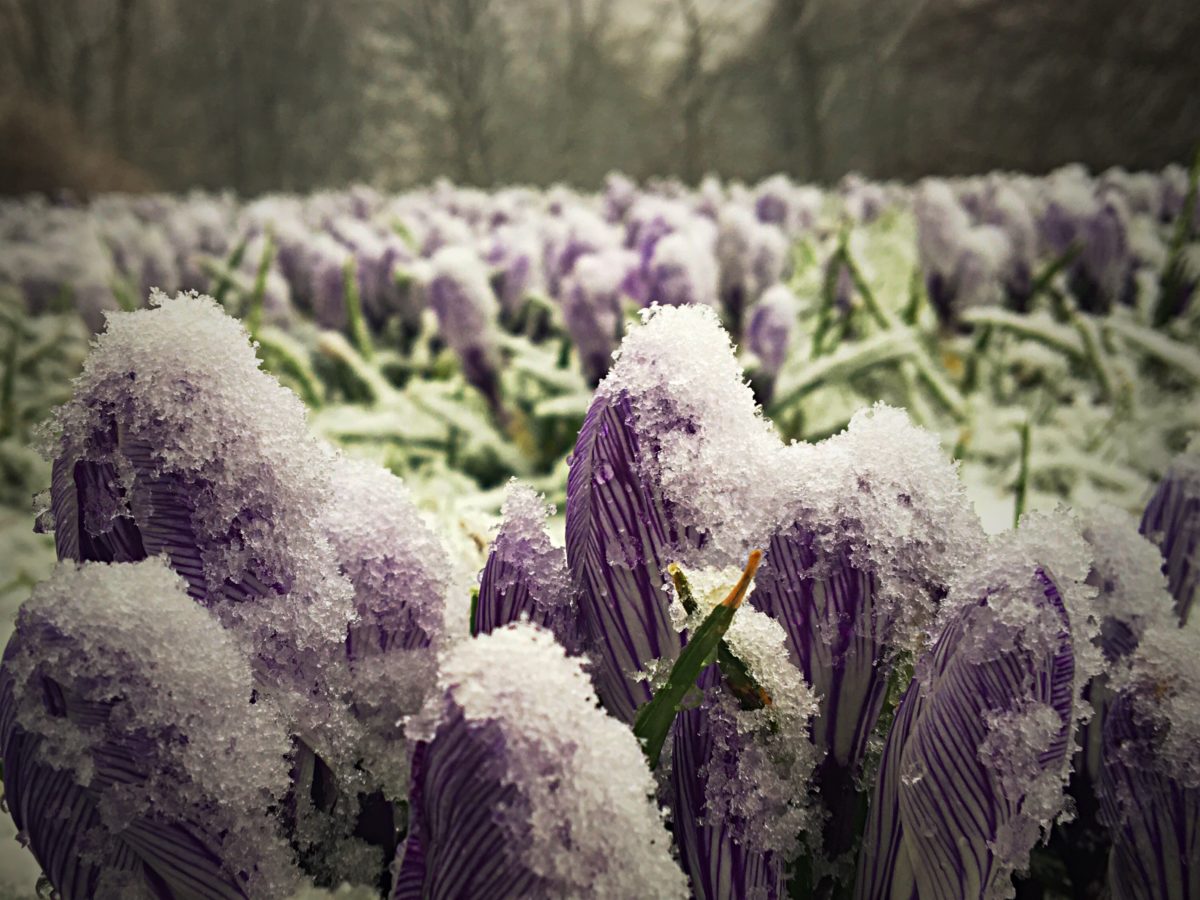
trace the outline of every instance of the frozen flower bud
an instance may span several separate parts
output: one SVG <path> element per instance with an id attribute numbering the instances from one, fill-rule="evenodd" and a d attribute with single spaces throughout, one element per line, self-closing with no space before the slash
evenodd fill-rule
<path id="1" fill-rule="evenodd" d="M 0 750 L 3 754 L 5 801 L 57 895 L 67 900 L 153 896 L 228 896 L 271 899 L 291 892 L 299 880 L 274 812 L 287 791 L 288 735 L 270 703 L 257 696 L 250 666 L 228 633 L 186 594 L 184 582 L 158 559 L 129 564 L 62 564 L 23 606 L 0 668 Z"/>
<path id="2" fill-rule="evenodd" d="M 355 263 L 355 275 L 365 317 L 372 327 L 380 329 L 393 315 L 410 324 L 419 318 L 419 310 L 412 308 L 407 295 L 397 283 L 397 275 L 401 268 L 412 264 L 413 254 L 398 235 L 370 225 L 355 218 L 340 217 L 330 224 L 332 233 L 352 251 Z"/>
<path id="3" fill-rule="evenodd" d="M 636 255 L 621 247 L 584 255 L 576 262 L 571 274 L 564 282 L 560 300 L 564 324 L 576 348 L 584 374 L 593 385 L 598 383 L 608 371 L 624 325 L 622 303 L 626 295 L 625 288 L 636 268 Z"/>
<path id="4" fill-rule="evenodd" d="M 423 521 L 401 479 L 372 462 L 340 456 L 334 465 L 331 498 L 320 522 L 343 574 L 354 587 L 355 616 L 348 628 L 345 644 L 355 717 L 366 727 L 360 750 L 373 781 L 390 800 L 403 799 L 407 788 L 407 760 L 398 747 L 403 738 L 402 719 L 419 711 L 435 678 L 437 653 L 446 633 L 445 615 L 449 562 L 444 549 Z"/>
<path id="5" fill-rule="evenodd" d="M 1114 699 L 1104 726 L 1104 764 L 1099 786 L 1101 814 L 1114 843 L 1109 865 L 1109 888 L 1115 900 L 1200 897 L 1200 872 L 1195 848 L 1200 837 L 1200 653 L 1200 630 L 1194 620 L 1181 627 L 1159 623 L 1147 628 L 1126 669 L 1113 677 Z"/>
<path id="6" fill-rule="evenodd" d="M 486 257 L 488 263 L 493 269 L 492 281 L 495 286 L 502 313 L 506 322 L 515 322 L 521 313 L 528 296 L 532 293 L 546 291 L 542 273 L 543 245 L 538 233 L 530 226 L 506 225 L 497 229 L 492 237 Z"/>
<path id="7" fill-rule="evenodd" d="M 410 737 L 416 738 L 408 836 L 397 862 L 393 900 L 463 897 L 528 898 L 687 897 L 687 881 L 671 857 L 669 835 L 653 799 L 654 783 L 636 739 L 626 726 L 601 711 L 580 659 L 569 657 L 548 632 L 529 624 L 512 625 L 455 646 L 443 660 L 434 696 L 409 727 Z"/>
<path id="8" fill-rule="evenodd" d="M 799 301 L 787 285 L 777 284 L 765 292 L 759 301 L 751 307 L 746 337 L 748 347 L 760 361 L 762 372 L 771 377 L 776 376 L 782 368 L 797 331 L 799 308 Z"/>
<path id="9" fill-rule="evenodd" d="M 1141 532 L 1158 546 L 1161 552 L 1169 589 L 1175 600 L 1175 608 L 1181 623 L 1187 623 L 1200 594 L 1200 450 L 1200 440 L 1195 440 L 1188 450 L 1174 460 L 1147 506 L 1141 521 Z"/>
<path id="10" fill-rule="evenodd" d="M 98 337 L 75 387 L 75 397 L 55 413 L 56 436 L 46 449 L 54 458 L 51 492 L 51 511 L 59 559 L 128 562 L 163 554 L 187 584 L 188 593 L 243 640 L 262 684 L 293 719 L 293 728 L 331 761 L 352 756 L 354 729 L 342 701 L 346 628 L 353 614 L 353 587 L 338 574 L 337 562 L 319 526 L 329 495 L 332 451 L 309 434 L 301 401 L 260 368 L 243 326 L 206 297 L 154 295 L 151 309 L 110 316 L 107 331 Z"/>
<path id="11" fill-rule="evenodd" d="M 758 413 L 714 310 L 703 307 L 658 307 L 644 313 L 645 325 L 627 334 L 613 368 L 598 389 L 574 449 L 568 483 L 566 511 L 566 554 L 588 648 L 596 661 L 597 690 L 610 712 L 629 723 L 650 694 L 639 672 L 649 660 L 674 658 L 681 641 L 669 618 L 668 564 L 693 559 L 707 529 L 740 521 L 741 501 L 750 495 L 757 464 L 779 441 Z M 745 557 L 741 543 L 721 543 L 724 565 Z"/>
<path id="12" fill-rule="evenodd" d="M 302 248 L 302 264 L 305 288 L 301 296 L 308 299 L 312 315 L 322 327 L 339 330 L 346 326 L 348 319 L 348 309 L 345 291 L 347 267 L 354 258 L 351 252 L 327 233 L 321 232 L 310 236 Z"/>
<path id="13" fill-rule="evenodd" d="M 815 776 L 821 801 L 830 813 L 823 840 L 824 854 L 834 860 L 852 847 L 854 812 L 860 803 L 857 786 L 869 740 L 880 716 L 892 671 L 901 656 L 919 657 L 931 641 L 941 604 L 953 582 L 979 552 L 985 538 L 953 465 L 934 435 L 915 427 L 905 414 L 882 406 L 855 414 L 847 431 L 812 447 L 800 445 L 787 451 L 778 465 L 794 472 L 791 507 L 779 514 L 750 604 L 776 619 L 786 632 L 788 653 L 820 698 L 820 714 L 812 723 L 812 739 L 825 753 Z"/>
<path id="14" fill-rule="evenodd" d="M 1027 868 L 1031 848 L 1063 811 L 1073 728 L 1086 709 L 1079 699 L 1080 684 L 1092 673 L 1086 668 L 1089 633 L 1075 582 L 1086 573 L 1086 551 L 1078 540 L 1062 542 L 1063 520 L 1031 520 L 1031 528 L 999 537 L 956 584 L 948 623 L 930 655 L 921 664 L 899 707 L 885 745 L 860 858 L 856 898 L 880 898 L 914 890 L 923 898 L 1014 897 L 1011 875 Z M 1054 559 L 1053 568 L 1042 566 L 1038 557 Z"/>
<path id="15" fill-rule="evenodd" d="M 782 231 L 776 226 L 759 222 L 750 210 L 741 205 L 727 204 L 720 212 L 716 251 L 719 264 L 719 295 L 726 319 L 731 323 L 736 333 L 740 333 L 743 314 L 766 290 L 779 281 L 787 260 L 787 241 Z"/>
<path id="16" fill-rule="evenodd" d="M 712 247 L 705 239 L 676 231 L 657 242 L 649 265 L 647 278 L 649 286 L 647 303 L 677 306 L 696 304 L 701 305 L 718 306 L 718 273 Z"/>
<path id="17" fill-rule="evenodd" d="M 499 306 L 483 263 L 473 251 L 461 246 L 450 246 L 440 250 L 432 257 L 430 277 L 426 290 L 427 301 L 437 316 L 441 336 L 458 356 L 465 379 L 480 391 L 495 409 L 500 406 L 499 361 L 495 332 L 499 311 Z"/>
<path id="18" fill-rule="evenodd" d="M 790 237 L 812 229 L 816 224 L 820 213 L 823 197 L 819 189 L 795 185 L 784 175 L 775 175 L 761 182 L 754 191 L 755 210 L 760 221 L 778 226 Z"/>
<path id="19" fill-rule="evenodd" d="M 799 671 L 788 659 L 784 630 L 767 615 L 742 607 L 726 633 L 727 645 L 768 701 L 748 709 L 722 679 L 715 664 L 706 669 L 698 681 L 702 701 L 680 711 L 673 724 L 668 785 L 677 846 L 696 898 L 783 896 L 786 892 L 786 871 L 801 849 L 799 835 L 817 823 L 809 803 L 810 778 L 821 753 L 809 739 L 810 722 L 817 710 L 817 699 Z M 692 628 L 704 619 L 738 576 L 737 569 L 692 573 L 688 579 L 698 606 L 686 623 Z M 707 589 L 707 582 L 716 580 L 717 590 Z"/>
<path id="20" fill-rule="evenodd" d="M 476 633 L 485 634 L 510 623 L 527 620 L 549 629 L 568 651 L 578 650 L 578 614 L 572 593 L 563 549 L 553 545 L 546 531 L 546 517 L 553 510 L 536 491 L 513 480 L 508 486 L 502 512 L 503 520 L 480 577 L 480 587 L 474 624 Z"/>

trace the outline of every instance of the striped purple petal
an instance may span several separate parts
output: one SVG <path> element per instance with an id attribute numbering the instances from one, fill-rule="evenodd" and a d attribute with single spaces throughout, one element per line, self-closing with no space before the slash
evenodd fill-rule
<path id="1" fill-rule="evenodd" d="M 739 750 L 743 750 L 751 738 L 737 734 L 730 718 L 720 712 L 731 700 L 723 697 L 716 665 L 707 668 L 696 685 L 707 694 L 703 703 L 678 713 L 672 730 L 670 792 L 676 846 L 684 869 L 689 876 L 693 895 L 698 900 L 775 900 L 787 894 L 783 860 L 776 854 L 758 849 L 748 842 L 736 821 L 713 821 L 707 795 L 709 782 L 734 776 Z"/>
<path id="2" fill-rule="evenodd" d="M 1103 765 L 1097 785 L 1101 819 L 1108 828 L 1113 844 L 1108 867 L 1109 889 L 1115 900 L 1186 900 L 1200 897 L 1200 654 L 1200 628 L 1193 624 L 1181 628 L 1169 621 L 1149 626 L 1125 666 L 1112 673 L 1113 698 L 1104 723 Z"/>
<path id="3" fill-rule="evenodd" d="M 1099 790 L 1102 818 L 1108 826 L 1113 843 L 1109 866 L 1109 888 L 1114 900 L 1193 900 L 1200 897 L 1200 784 L 1179 780 L 1159 759 L 1154 745 L 1155 725 L 1140 715 L 1135 701 L 1128 697 L 1118 697 L 1109 708 L 1104 731 L 1105 755 Z"/>
<path id="4" fill-rule="evenodd" d="M 685 535 L 656 487 L 641 476 L 641 454 L 649 452 L 635 426 L 632 403 L 626 396 L 613 399 L 598 396 L 592 403 L 574 449 L 568 481 L 566 512 L 566 557 L 578 603 L 583 636 L 598 665 L 594 674 L 598 693 L 609 712 L 632 724 L 637 708 L 651 698 L 649 686 L 635 675 L 650 660 L 676 656 L 682 642 L 668 615 L 667 568 Z"/>
<path id="5" fill-rule="evenodd" d="M 158 560 L 119 565 L 61 566 L 50 580 L 38 586 L 21 611 L 0 670 L 0 748 L 5 764 L 5 794 L 10 812 L 58 895 L 65 898 L 138 896 L 228 898 L 256 897 L 289 892 L 298 882 L 290 853 L 270 810 L 285 793 L 287 740 L 283 727 L 268 703 L 254 703 L 251 669 L 224 630 L 186 596 L 183 583 Z"/>
<path id="6" fill-rule="evenodd" d="M 544 499 L 530 488 L 514 481 L 509 484 L 503 508 L 503 520 L 481 575 L 474 630 L 478 634 L 485 634 L 510 623 L 524 619 L 549 629 L 569 652 L 579 650 L 578 616 L 571 589 L 563 548 L 554 546 L 544 528 L 548 510 Z"/>
<path id="7" fill-rule="evenodd" d="M 409 730 L 419 740 L 414 748 L 408 836 L 398 858 L 393 900 L 475 897 L 686 897 L 686 881 L 670 855 L 668 835 L 653 801 L 654 785 L 636 740 L 626 727 L 600 710 L 579 658 L 568 657 L 549 632 L 528 624 L 511 625 L 457 645 L 444 659 L 435 694 Z"/>
<path id="8" fill-rule="evenodd" d="M 1059 811 L 1072 728 L 1075 663 L 1066 611 L 1057 586 L 1039 569 L 1027 597 L 993 593 L 955 613 L 901 704 L 876 785 L 859 872 L 856 897 L 919 896 L 923 898 L 986 897 L 1027 864 L 1029 851 Z"/>
<path id="9" fill-rule="evenodd" d="M 1169 589 L 1175 600 L 1177 614 L 1181 623 L 1186 623 L 1200 593 L 1200 455 L 1193 449 L 1175 459 L 1147 506 L 1142 518 L 1141 531 L 1158 545 L 1162 553 Z"/>

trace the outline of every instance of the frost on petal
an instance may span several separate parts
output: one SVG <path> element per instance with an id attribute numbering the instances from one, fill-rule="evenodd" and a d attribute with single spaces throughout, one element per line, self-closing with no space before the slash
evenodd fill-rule
<path id="1" fill-rule="evenodd" d="M 1187 452 L 1176 458 L 1149 503 L 1142 518 L 1141 532 L 1159 546 L 1162 554 L 1170 592 L 1174 596 L 1179 622 L 1186 622 L 1200 594 L 1200 442 L 1194 442 Z"/>
<path id="2" fill-rule="evenodd" d="M 654 783 L 637 742 L 628 728 L 599 709 L 581 660 L 568 656 L 550 633 L 530 624 L 515 624 L 455 646 L 443 660 L 435 694 L 408 730 L 418 742 L 414 752 L 409 835 L 398 859 L 393 898 L 494 897 L 687 897 L 686 880 L 671 857 L 669 834 L 653 801 Z"/>
<path id="3" fill-rule="evenodd" d="M 332 451 L 309 434 L 301 401 L 262 370 L 241 324 L 224 314 L 211 299 L 188 294 L 170 298 L 156 294 L 149 309 L 110 316 L 106 332 L 98 337 L 70 401 L 56 412 L 57 434 L 47 450 L 55 457 L 52 504 L 59 557 L 87 561 L 129 561 L 162 554 L 187 584 L 188 593 L 235 633 L 250 654 L 259 683 L 286 710 L 294 729 L 330 760 L 355 758 L 355 730 L 339 697 L 345 690 L 343 658 L 347 624 L 354 614 L 352 586 L 338 574 L 337 561 L 318 525 L 329 497 Z"/>
<path id="4" fill-rule="evenodd" d="M 1031 561 L 1030 542 L 1044 537 L 1035 527 L 1028 535 L 1005 535 L 955 587 L 967 593 L 951 598 L 949 620 L 930 657 L 923 661 L 901 705 L 887 743 L 871 807 L 856 896 L 863 898 L 909 895 L 911 883 L 922 898 L 1012 897 L 1011 875 L 1027 866 L 1030 849 L 1062 812 L 1074 721 L 1081 713 L 1075 651 L 1087 641 L 1073 634 L 1068 602 L 1059 582 Z M 1068 559 L 1060 569 L 1076 575 L 1074 561 Z"/>
<path id="5" fill-rule="evenodd" d="M 332 498 L 321 523 L 342 572 L 354 587 L 355 617 L 347 632 L 345 644 L 355 717 L 367 727 L 359 752 L 365 756 L 364 765 L 389 799 L 404 799 L 407 781 L 406 759 L 396 746 L 404 739 L 399 720 L 420 710 L 435 675 L 437 649 L 443 639 L 448 563 L 445 551 L 422 519 L 401 479 L 372 462 L 340 456 L 334 466 Z"/>
<path id="6" fill-rule="evenodd" d="M 527 620 L 549 629 L 566 649 L 573 652 L 579 648 L 577 611 L 570 585 L 563 548 L 554 546 L 546 530 L 546 517 L 552 510 L 534 490 L 514 480 L 508 486 L 502 512 L 503 520 L 481 575 L 475 627 L 476 633 L 485 634 L 512 622 Z"/>
<path id="7" fill-rule="evenodd" d="M 1200 629 L 1195 620 L 1181 627 L 1159 623 L 1147 629 L 1124 670 L 1113 675 L 1114 699 L 1104 726 L 1104 763 L 1098 790 L 1102 817 L 1114 842 L 1109 867 L 1109 885 L 1115 900 L 1149 900 L 1153 898 L 1187 898 L 1200 896 L 1200 756 Z"/>
<path id="8" fill-rule="evenodd" d="M 299 880 L 273 809 L 286 794 L 289 742 L 283 721 L 272 704 L 256 695 L 251 668 L 227 632 L 185 593 L 183 582 L 158 559 L 129 564 L 62 564 L 50 579 L 37 587 L 21 611 L 0 670 L 0 747 L 5 765 L 5 794 L 8 807 L 59 896 L 70 899 L 142 896 L 274 897 L 289 892 Z"/>

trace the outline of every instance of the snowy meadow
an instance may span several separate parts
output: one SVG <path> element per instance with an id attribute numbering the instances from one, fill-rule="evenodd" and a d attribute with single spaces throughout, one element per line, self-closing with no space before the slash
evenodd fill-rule
<path id="1" fill-rule="evenodd" d="M 189 898 L 664 897 L 727 898 L 1200 898 L 1200 376 L 1200 166 L 1152 172 L 1062 170 L 901 184 L 850 178 L 824 189 L 774 177 L 757 184 L 606 181 L 602 191 L 462 188 L 449 183 L 391 196 L 365 188 L 300 196 L 104 195 L 85 203 L 0 199 L 0 603 L 7 646 L 0 669 L 0 756 L 13 842 L 0 858 L 0 888 L 17 896 Z"/>

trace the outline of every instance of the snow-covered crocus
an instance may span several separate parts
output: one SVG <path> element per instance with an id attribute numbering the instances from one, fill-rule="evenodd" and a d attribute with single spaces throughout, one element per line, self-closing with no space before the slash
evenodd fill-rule
<path id="1" fill-rule="evenodd" d="M 1200 439 L 1196 439 L 1186 451 L 1174 460 L 1149 503 L 1142 517 L 1141 532 L 1160 547 L 1170 592 L 1175 599 L 1175 607 L 1181 624 L 1188 621 L 1200 595 Z"/>
<path id="2" fill-rule="evenodd" d="M 527 620 L 549 629 L 567 650 L 578 650 L 578 630 L 577 611 L 571 590 L 563 548 L 554 546 L 546 530 L 546 517 L 552 510 L 536 492 L 514 480 L 508 487 L 502 511 L 502 522 L 480 577 L 479 592 L 472 624 L 475 633 L 485 634 L 510 623 Z"/>
<path id="3" fill-rule="evenodd" d="M 407 783 L 407 759 L 398 746 L 403 739 L 402 719 L 420 710 L 436 672 L 436 652 L 447 638 L 446 607 L 448 562 L 444 548 L 422 519 L 402 480 L 370 461 L 339 457 L 332 468 L 332 495 L 321 519 L 321 529 L 330 543 L 341 572 L 353 584 L 355 614 L 346 632 L 345 645 L 355 719 L 365 727 L 359 749 L 371 778 L 366 787 L 380 790 L 389 801 L 404 800 Z"/>
<path id="4" fill-rule="evenodd" d="M 1200 896 L 1200 652 L 1200 623 L 1194 620 L 1185 625 L 1156 624 L 1145 631 L 1125 670 L 1113 676 L 1113 700 L 1104 725 L 1104 763 L 1099 786 L 1101 814 L 1112 839 L 1108 887 L 1114 900 L 1194 900 Z"/>
<path id="5" fill-rule="evenodd" d="M 637 258 L 633 252 L 621 247 L 587 254 L 577 260 L 570 275 L 565 279 L 560 299 L 563 321 L 577 352 L 585 376 L 593 386 L 607 373 L 623 330 L 623 303 L 626 296 L 626 288 L 637 268 Z"/>
<path id="6" fill-rule="evenodd" d="M 750 603 L 779 621 L 786 632 L 788 653 L 820 698 L 820 713 L 812 722 L 812 740 L 825 754 L 813 778 L 822 804 L 829 815 L 818 850 L 832 862 L 853 849 L 855 817 L 864 800 L 857 787 L 870 740 L 881 714 L 893 669 L 906 658 L 918 657 L 928 645 L 940 604 L 952 580 L 978 551 L 984 537 L 953 465 L 934 436 L 914 426 L 903 412 L 881 407 L 856 414 L 846 431 L 815 446 L 799 445 L 784 450 L 778 466 L 792 473 L 792 498 L 776 519 Z"/>
<path id="7" fill-rule="evenodd" d="M 0 669 L 0 752 L 3 756 L 5 803 L 58 897 L 68 900 L 117 900 L 129 897 L 275 898 L 288 895 L 300 881 L 275 813 L 288 791 L 288 734 L 271 703 L 255 695 L 256 683 L 247 660 L 228 632 L 186 594 L 186 583 L 158 559 L 126 564 L 62 564 L 22 607 Z"/>
<path id="8" fill-rule="evenodd" d="M 946 625 L 931 653 L 919 663 L 913 680 L 900 703 L 884 747 L 860 858 L 855 897 L 988 898 L 1013 897 L 1012 874 L 1027 869 L 1032 847 L 1062 812 L 1075 722 L 1085 711 L 1078 692 L 1094 669 L 1086 594 L 1079 582 L 1087 573 L 1087 551 L 1069 520 L 1025 518 L 1020 531 L 1000 536 L 956 585 L 947 603 Z"/>
<path id="9" fill-rule="evenodd" d="M 187 583 L 188 593 L 245 642 L 261 682 L 292 719 L 293 730 L 331 763 L 355 757 L 355 726 L 341 699 L 346 626 L 354 615 L 354 589 L 338 572 L 338 562 L 319 525 L 329 498 L 332 451 L 310 435 L 301 401 L 260 368 L 243 326 L 206 297 L 155 295 L 150 309 L 110 316 L 107 331 L 99 336 L 76 384 L 74 398 L 55 413 L 56 436 L 46 449 L 53 458 L 50 517 L 60 560 L 129 562 L 163 554 Z"/>
<path id="10" fill-rule="evenodd" d="M 753 382 L 757 398 L 765 406 L 769 404 L 772 398 L 775 380 L 782 368 L 796 335 L 800 304 L 792 290 L 785 284 L 776 284 L 763 293 L 761 297 L 749 310 L 745 344 L 758 360 L 758 366 L 753 375 Z"/>
<path id="11" fill-rule="evenodd" d="M 1039 229 L 1045 251 L 1050 256 L 1061 256 L 1074 247 L 1078 254 L 1070 269 L 1071 289 L 1083 309 L 1094 312 L 1104 311 L 1126 296 L 1131 265 L 1129 234 L 1129 213 L 1122 198 L 1114 190 L 1098 194 L 1092 181 L 1075 169 L 1064 169 L 1048 177 L 1046 188 L 1049 197 L 1039 221 Z"/>
<path id="12" fill-rule="evenodd" d="M 436 314 L 442 338 L 458 356 L 465 379 L 483 394 L 494 411 L 502 410 L 499 376 L 500 362 L 495 333 L 499 312 L 499 304 L 489 281 L 487 271 L 479 257 L 470 249 L 459 245 L 441 248 L 430 260 L 431 269 L 425 291 L 428 304 Z"/>
<path id="13" fill-rule="evenodd" d="M 800 834 L 821 824 L 808 798 L 811 773 L 821 754 L 808 737 L 818 698 L 788 656 L 784 629 L 767 615 L 745 607 L 733 618 L 725 637 L 727 653 L 743 667 L 755 698 L 731 689 L 721 662 L 712 664 L 699 677 L 701 700 L 678 713 L 671 735 L 669 792 L 677 846 L 696 899 L 784 897 L 790 865 L 801 851 Z M 690 631 L 697 628 L 737 577 L 737 569 L 694 572 L 688 584 L 696 607 L 685 619 L 676 605 L 675 620 Z"/>
<path id="14" fill-rule="evenodd" d="M 776 225 L 760 222 L 748 207 L 728 203 L 719 213 L 716 250 L 719 266 L 719 288 L 724 317 L 735 337 L 741 334 L 743 317 L 746 311 L 762 294 L 782 277 L 787 260 L 787 240 Z"/>
<path id="15" fill-rule="evenodd" d="M 918 251 L 931 304 L 943 322 L 953 322 L 962 309 L 1000 300 L 1003 272 L 1008 268 L 1012 249 L 1005 232 L 996 226 L 986 225 L 973 227 L 967 214 L 946 182 L 929 179 L 921 183 L 915 191 L 913 206 L 918 228 Z"/>
<path id="16" fill-rule="evenodd" d="M 599 709 L 581 659 L 568 656 L 550 633 L 530 624 L 513 624 L 457 645 L 444 656 L 435 691 L 419 716 L 407 723 L 410 737 L 415 739 L 408 836 L 397 858 L 393 900 L 481 897 L 499 898 L 616 897 L 686 898 L 687 881 L 670 854 L 670 837 L 653 797 L 655 786 L 635 736 L 625 726 Z"/>

